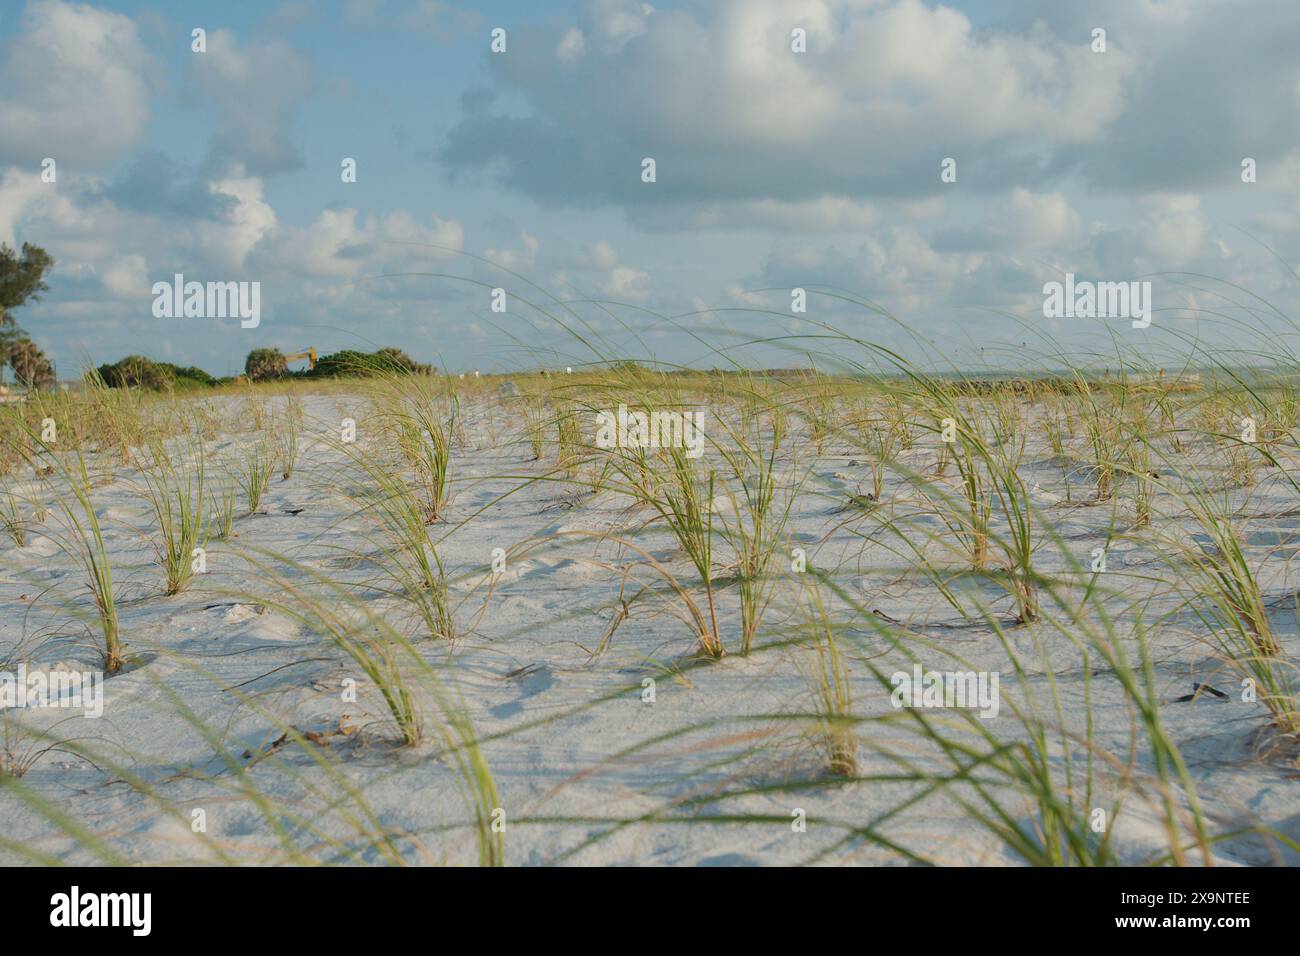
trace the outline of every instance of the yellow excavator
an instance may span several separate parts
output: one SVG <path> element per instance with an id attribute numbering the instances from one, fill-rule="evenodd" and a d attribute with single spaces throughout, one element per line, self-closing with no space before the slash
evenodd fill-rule
<path id="1" fill-rule="evenodd" d="M 309 369 L 315 369 L 317 362 L 317 352 L 314 347 L 301 352 L 287 355 L 285 357 L 286 364 L 306 358 L 309 362 Z"/>
<path id="2" fill-rule="evenodd" d="M 303 359 L 308 359 L 310 369 L 314 369 L 317 364 L 317 352 L 314 347 L 310 347 L 306 350 L 298 353 L 295 353 L 284 356 L 286 364 Z M 235 382 L 241 384 L 248 382 L 247 375 L 241 374 L 235 377 Z"/>

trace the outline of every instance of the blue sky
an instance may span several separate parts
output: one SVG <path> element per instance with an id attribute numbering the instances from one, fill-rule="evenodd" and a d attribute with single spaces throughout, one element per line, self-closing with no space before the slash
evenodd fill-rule
<path id="1" fill-rule="evenodd" d="M 0 36 L 0 241 L 42 244 L 57 260 L 48 297 L 15 315 L 68 375 L 86 353 L 101 363 L 134 352 L 230 374 L 252 347 L 398 347 L 453 371 L 583 363 L 594 354 L 515 297 L 505 316 L 489 312 L 486 284 L 523 297 L 622 303 L 572 305 L 613 354 L 708 366 L 731 360 L 749 365 L 802 364 L 796 350 L 746 344 L 828 323 L 889 345 L 925 341 L 956 362 L 1042 363 L 1047 338 L 1079 351 L 1168 348 L 1188 335 L 1227 347 L 1241 340 L 1232 323 L 1250 320 L 1287 335 L 1230 281 L 1294 316 L 1299 282 L 1287 264 L 1300 260 L 1300 8 L 1282 0 L 1102 0 L 1088 4 L 898 0 L 765 0 L 659 3 L 626 0 L 532 3 L 375 0 L 155 4 L 33 1 L 5 5 Z M 1105 282 L 1155 277 L 1157 326 L 1139 340 L 1124 322 L 1043 320 L 1042 285 L 1068 271 Z M 218 319 L 155 319 L 150 285 L 179 271 L 197 281 L 260 281 L 264 314 L 256 330 Z M 848 289 L 891 310 L 897 325 L 814 294 L 807 319 L 788 314 L 790 287 Z M 656 157 L 658 182 L 640 182 L 640 158 Z M 940 183 L 941 158 L 957 158 L 957 183 Z M 807 53 L 789 50 L 791 28 L 807 29 Z M 357 183 L 340 182 L 342 158 L 357 159 Z M 493 28 L 507 30 L 506 53 L 488 51 Z M 1258 181 L 1241 182 L 1242 158 L 1257 160 Z M 41 182 L 42 158 L 57 160 L 57 182 Z M 207 30 L 207 52 L 190 51 L 193 28 Z M 1105 53 L 1090 48 L 1095 27 L 1108 31 Z M 458 278 L 390 277 L 409 272 L 442 272 Z M 496 266 L 518 272 L 545 291 L 534 291 Z"/>

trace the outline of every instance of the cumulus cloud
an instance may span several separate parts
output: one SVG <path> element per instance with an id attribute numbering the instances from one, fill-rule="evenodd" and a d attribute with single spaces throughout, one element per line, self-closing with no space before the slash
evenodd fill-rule
<path id="1" fill-rule="evenodd" d="M 1098 58 L 1078 38 L 1059 38 L 1040 25 L 1015 33 L 976 30 L 963 13 L 910 0 L 866 4 L 853 0 L 725 0 L 713 8 L 657 10 L 647 5 L 612 1 L 589 5 L 584 30 L 599 41 L 561 71 L 547 52 L 564 43 L 559 28 L 542 27 L 536 39 L 514 44 L 511 55 L 491 60 L 501 86 L 522 92 L 534 108 L 529 116 L 468 112 L 446 138 L 441 158 L 456 172 L 493 168 L 504 183 L 548 202 L 572 201 L 623 205 L 768 200 L 804 203 L 825 197 L 920 196 L 937 191 L 939 159 L 959 156 L 964 183 L 1008 184 L 1020 177 L 1041 178 L 1041 161 L 1023 148 L 1027 139 L 1061 150 L 1099 139 L 1124 108 L 1126 84 L 1135 76 L 1136 58 L 1120 48 Z M 792 53 L 789 32 L 797 24 L 808 30 L 808 52 Z M 656 158 L 659 179 L 650 187 L 640 181 L 642 157 Z"/>
<path id="2" fill-rule="evenodd" d="M 107 261 L 100 272 L 103 290 L 108 297 L 117 300 L 139 299 L 142 290 L 151 285 L 147 270 L 147 261 L 143 255 L 135 254 L 127 254 Z"/>
<path id="3" fill-rule="evenodd" d="M 642 301 L 650 297 L 649 276 L 645 271 L 630 266 L 620 265 L 610 270 L 603 287 L 604 293 L 611 298 L 621 301 Z"/>
<path id="4" fill-rule="evenodd" d="M 789 287 L 837 286 L 870 297 L 938 338 L 1008 326 L 972 313 L 1041 314 L 1041 283 L 1064 272 L 1119 282 L 1167 270 L 1221 275 L 1290 309 L 1295 279 L 1272 257 L 1300 258 L 1300 72 L 1293 50 L 1300 35 L 1300 7 L 1291 0 L 1098 0 L 1086 5 L 1007 0 L 994 12 L 974 0 L 726 0 L 658 6 L 638 0 L 586 0 L 510 20 L 510 55 L 488 56 L 485 28 L 470 53 L 484 68 L 428 98 L 429 115 L 376 116 L 377 150 L 421 150 L 466 187 L 439 216 L 423 203 L 427 181 L 382 154 L 365 162 L 373 174 L 339 192 L 334 151 L 297 176 L 306 144 L 332 143 L 320 130 L 354 122 L 304 109 L 319 77 L 290 28 L 320 6 L 315 0 L 285 0 L 239 37 L 212 24 L 206 54 L 172 58 L 202 96 L 177 102 L 210 131 L 210 141 L 180 142 L 171 106 L 150 105 L 156 67 L 128 17 L 60 0 L 28 0 L 15 36 L 0 49 L 0 242 L 37 241 L 57 257 L 54 287 L 39 311 L 67 360 L 77 335 L 122 354 L 136 340 L 196 361 L 267 343 L 298 347 L 306 326 L 425 350 L 475 348 L 470 335 L 438 336 L 441 305 L 484 307 L 480 289 L 401 274 L 440 270 L 470 246 L 486 261 L 457 261 L 474 280 L 515 287 L 501 269 L 549 278 L 560 295 L 641 303 L 667 314 L 698 309 L 696 320 L 728 326 L 736 317 L 708 302 L 787 310 Z M 149 283 L 179 270 L 196 278 L 263 280 L 266 340 L 221 341 L 222 330 L 177 325 L 160 331 L 149 313 Z M 348 0 L 340 22 L 321 16 L 312 30 L 384 31 L 364 43 L 385 55 L 465 30 L 475 16 L 440 0 Z M 367 62 L 331 64 L 328 81 L 368 83 Z M 59 158 L 58 185 L 40 182 L 39 160 Z M 1242 156 L 1258 160 L 1258 183 L 1240 182 Z M 958 183 L 940 183 L 939 161 L 957 159 Z M 1108 28 L 1106 53 L 1089 49 L 1092 27 Z M 641 182 L 641 159 L 656 158 L 657 183 Z M 790 50 L 790 30 L 807 30 L 807 53 Z M 761 335 L 763 318 L 746 315 L 743 333 Z M 159 37 L 187 36 L 188 28 L 169 23 Z M 1238 225 L 1262 236 L 1260 245 L 1242 238 Z"/>
<path id="5" fill-rule="evenodd" d="M 136 144 L 150 116 L 150 91 L 156 66 L 140 40 L 134 21 L 123 15 L 60 0 L 31 0 L 23 10 L 19 32 L 0 51 L 0 162 L 35 164 L 48 155 L 67 168 L 98 168 Z"/>
<path id="6" fill-rule="evenodd" d="M 42 182 L 39 174 L 29 169 L 9 168 L 0 179 L 0 243 L 17 246 L 15 228 L 20 219 L 41 199 L 56 198 L 58 194 L 47 184 Z"/>
<path id="7" fill-rule="evenodd" d="M 217 108 L 220 122 L 212 138 L 209 157 L 210 168 L 221 171 L 237 165 L 258 176 L 300 168 L 303 162 L 289 135 L 296 110 L 312 89 L 312 69 L 308 57 L 279 40 L 240 46 L 231 30 L 213 30 L 207 37 L 207 52 L 192 57 L 195 81 Z"/>
<path id="8" fill-rule="evenodd" d="M 585 52 L 585 38 L 583 33 L 580 29 L 573 27 L 566 31 L 556 48 L 556 56 L 561 62 L 570 63 L 574 61 Z"/>
<path id="9" fill-rule="evenodd" d="M 990 206 L 986 220 L 978 225 L 947 229 L 939 233 L 934 246 L 944 250 L 1017 250 L 1027 254 L 1044 254 L 1058 250 L 1076 248 L 1087 244 L 1090 238 L 1079 216 L 1063 193 L 1058 192 L 1039 194 L 1023 188 L 1016 188 L 1006 197 Z"/>
<path id="10" fill-rule="evenodd" d="M 1157 268 L 1177 268 L 1185 265 L 1204 253 L 1211 226 L 1201 211 L 1199 197 L 1192 195 L 1158 194 L 1141 199 L 1140 206 L 1142 211 L 1135 230 L 1140 239 L 1143 252 Z"/>
<path id="11" fill-rule="evenodd" d="M 645 33 L 647 20 L 655 11 L 651 5 L 640 0 L 590 0 L 590 17 L 597 35 L 602 39 L 604 48 L 609 51 L 618 51 L 629 41 Z"/>
<path id="12" fill-rule="evenodd" d="M 9 167 L 0 176 L 0 239 L 10 241 L 16 233 L 49 249 L 58 261 L 50 296 L 40 304 L 40 329 L 55 356 L 67 365 L 82 347 L 101 351 L 106 340 L 117 337 L 124 352 L 147 340 L 152 354 L 163 355 L 165 347 L 221 370 L 215 359 L 229 355 L 231 331 L 214 322 L 159 327 L 150 310 L 152 284 L 179 272 L 199 281 L 262 281 L 266 335 L 281 335 L 305 322 L 323 323 L 333 328 L 390 322 L 428 312 L 431 297 L 428 282 L 380 279 L 384 274 L 427 270 L 429 261 L 454 255 L 464 244 L 463 228 L 458 221 L 433 216 L 421 221 L 405 211 L 366 216 L 353 208 L 323 211 L 303 227 L 284 223 L 266 197 L 262 179 L 239 170 L 203 184 L 216 201 L 206 218 L 182 217 L 166 207 L 146 208 L 119 203 L 105 180 L 89 176 L 61 175 L 58 190 L 40 182 L 38 173 Z"/>
<path id="13" fill-rule="evenodd" d="M 571 260 L 566 268 L 562 269 L 553 276 L 553 283 L 559 292 L 568 297 L 585 297 L 594 291 L 602 297 L 623 302 L 645 302 L 653 296 L 649 273 L 645 270 L 623 262 L 617 250 L 606 240 L 599 240 L 583 247 Z"/>
<path id="14" fill-rule="evenodd" d="M 429 224 L 422 224 L 405 212 L 362 218 L 356 209 L 325 210 L 306 228 L 290 227 L 276 230 L 262 240 L 257 250 L 257 260 L 279 273 L 295 276 L 349 278 L 413 268 L 431 259 L 447 258 L 463 247 L 463 230 L 459 222 L 434 216 Z"/>
<path id="15" fill-rule="evenodd" d="M 1188 192 L 1236 183 L 1243 155 L 1266 161 L 1283 156 L 1300 145 L 1296 91 L 1300 82 L 1300 63 L 1293 53 L 1300 38 L 1300 5 L 1290 0 L 1252 0 L 1248 3 L 1187 0 L 1133 3 L 1128 0 L 1103 0 L 1095 5 L 1051 4 L 1046 17 L 1064 19 L 1059 28 L 1084 36 L 1097 23 L 1109 26 L 1108 53 L 1094 57 L 1102 65 L 1116 52 L 1135 58 L 1137 66 L 1122 111 L 1111 121 L 1105 138 L 1054 153 L 1047 171 L 1051 175 L 1074 175 L 1103 188 L 1127 191 L 1172 190 Z"/>
<path id="16" fill-rule="evenodd" d="M 579 255 L 577 261 L 580 266 L 608 271 L 616 266 L 618 262 L 618 254 L 608 242 L 601 240 L 591 245 Z"/>
<path id="17" fill-rule="evenodd" d="M 522 230 L 518 233 L 518 248 L 501 247 L 488 247 L 484 253 L 484 258 L 497 265 L 515 272 L 528 271 L 535 266 L 540 245 L 539 239 Z"/>

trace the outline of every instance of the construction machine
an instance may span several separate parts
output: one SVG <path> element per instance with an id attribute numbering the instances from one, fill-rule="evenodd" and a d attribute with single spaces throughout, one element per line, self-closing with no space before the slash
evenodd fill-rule
<path id="1" fill-rule="evenodd" d="M 309 361 L 309 369 L 315 369 L 317 362 L 317 352 L 313 346 L 305 351 L 287 355 L 285 357 L 286 364 L 305 358 Z"/>

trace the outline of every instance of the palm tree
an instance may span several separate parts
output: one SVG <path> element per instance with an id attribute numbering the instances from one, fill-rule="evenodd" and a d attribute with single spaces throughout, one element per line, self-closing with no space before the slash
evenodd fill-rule
<path id="1" fill-rule="evenodd" d="M 249 379 L 256 381 L 281 377 L 287 374 L 287 362 L 284 355 L 279 349 L 271 348 L 259 348 L 251 351 L 246 359 L 245 372 Z"/>

